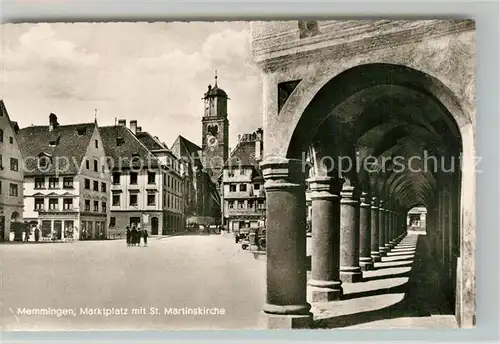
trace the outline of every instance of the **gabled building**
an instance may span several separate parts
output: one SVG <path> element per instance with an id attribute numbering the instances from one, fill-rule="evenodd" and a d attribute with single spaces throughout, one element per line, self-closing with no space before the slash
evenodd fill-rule
<path id="1" fill-rule="evenodd" d="M 4 104 L 3 100 L 0 100 L 0 241 L 8 241 L 10 238 L 10 234 L 14 223 L 22 223 L 23 219 L 23 160 L 21 150 L 20 150 L 17 136 L 19 129 L 17 123 L 10 120 L 9 115 Z"/>
<path id="2" fill-rule="evenodd" d="M 259 164 L 262 159 L 263 149 L 263 134 L 262 129 L 258 129 L 256 132 L 239 136 L 239 141 L 225 165 L 221 178 L 223 207 L 222 213 L 224 228 L 231 232 L 239 232 L 241 228 L 252 228 L 263 226 L 265 219 L 266 203 L 264 185 L 264 181 Z"/>
<path id="3" fill-rule="evenodd" d="M 18 139 L 25 163 L 24 178 L 24 194 L 25 220 L 29 222 L 31 227 L 39 227 L 42 240 L 50 238 L 58 240 L 73 239 L 79 240 L 102 239 L 106 238 L 109 209 L 109 192 L 110 180 L 103 143 L 98 127 L 97 122 L 67 125 L 59 125 L 57 116 L 50 113 L 48 126 L 32 126 L 20 129 Z"/>
<path id="4" fill-rule="evenodd" d="M 119 120 L 117 126 L 109 126 L 100 128 L 104 143 L 106 153 L 109 157 L 112 174 L 110 217 L 109 229 L 112 236 L 124 236 L 127 225 L 135 225 L 147 230 L 150 235 L 162 235 L 182 231 L 184 227 L 182 216 L 183 204 L 181 194 L 180 169 L 170 153 L 164 152 L 163 145 L 152 136 L 139 130 L 136 121 L 130 121 L 130 128 L 126 128 L 126 120 Z M 169 159 L 173 167 L 168 168 Z M 156 154 L 149 149 L 150 147 Z"/>
<path id="5" fill-rule="evenodd" d="M 162 234 L 168 234 L 177 232 L 181 232 L 185 230 L 184 204 L 185 188 L 184 178 L 186 166 L 180 162 L 178 158 L 173 154 L 165 143 L 160 141 L 158 137 L 152 135 L 148 132 L 143 131 L 138 127 L 136 136 L 158 159 L 164 167 L 163 185 L 164 189 L 163 196 L 163 208 L 165 216 Z"/>

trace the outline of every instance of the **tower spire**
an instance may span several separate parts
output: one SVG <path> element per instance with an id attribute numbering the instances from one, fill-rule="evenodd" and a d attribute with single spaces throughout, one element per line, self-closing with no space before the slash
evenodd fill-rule
<path id="1" fill-rule="evenodd" d="M 217 87 L 217 81 L 218 77 L 217 74 L 217 70 L 215 70 L 215 83 L 214 87 Z"/>
<path id="2" fill-rule="evenodd" d="M 94 114 L 94 122 L 97 123 L 97 109 L 95 109 Z"/>

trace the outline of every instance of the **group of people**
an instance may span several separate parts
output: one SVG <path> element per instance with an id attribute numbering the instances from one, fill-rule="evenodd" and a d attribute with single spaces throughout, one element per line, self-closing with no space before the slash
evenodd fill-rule
<path id="1" fill-rule="evenodd" d="M 144 242 L 144 246 L 147 246 L 147 242 L 148 234 L 147 230 L 143 229 L 137 228 L 133 225 L 131 229 L 130 226 L 126 226 L 126 236 L 127 246 L 140 246 L 141 241 L 141 237 L 142 237 Z"/>

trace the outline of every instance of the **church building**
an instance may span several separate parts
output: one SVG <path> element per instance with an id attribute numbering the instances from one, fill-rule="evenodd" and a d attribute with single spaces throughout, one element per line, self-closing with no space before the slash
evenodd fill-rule
<path id="1" fill-rule="evenodd" d="M 204 225 L 221 224 L 221 200 L 218 180 L 229 154 L 229 124 L 227 110 L 228 95 L 217 83 L 217 76 L 215 76 L 215 82 L 213 86 L 209 85 L 207 90 L 202 99 L 204 103 L 204 113 L 202 119 L 201 147 L 179 135 L 170 150 L 186 164 L 185 191 L 185 213 L 187 225 Z"/>

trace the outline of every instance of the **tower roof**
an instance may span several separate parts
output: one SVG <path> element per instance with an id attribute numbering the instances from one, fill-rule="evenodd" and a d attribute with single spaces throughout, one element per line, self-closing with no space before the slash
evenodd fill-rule
<path id="1" fill-rule="evenodd" d="M 213 87 L 209 83 L 208 87 L 208 91 L 204 94 L 204 99 L 208 97 L 221 97 L 228 98 L 227 93 L 222 89 L 218 87 L 217 82 L 218 77 L 217 76 L 217 72 L 215 72 L 215 82 Z"/>

